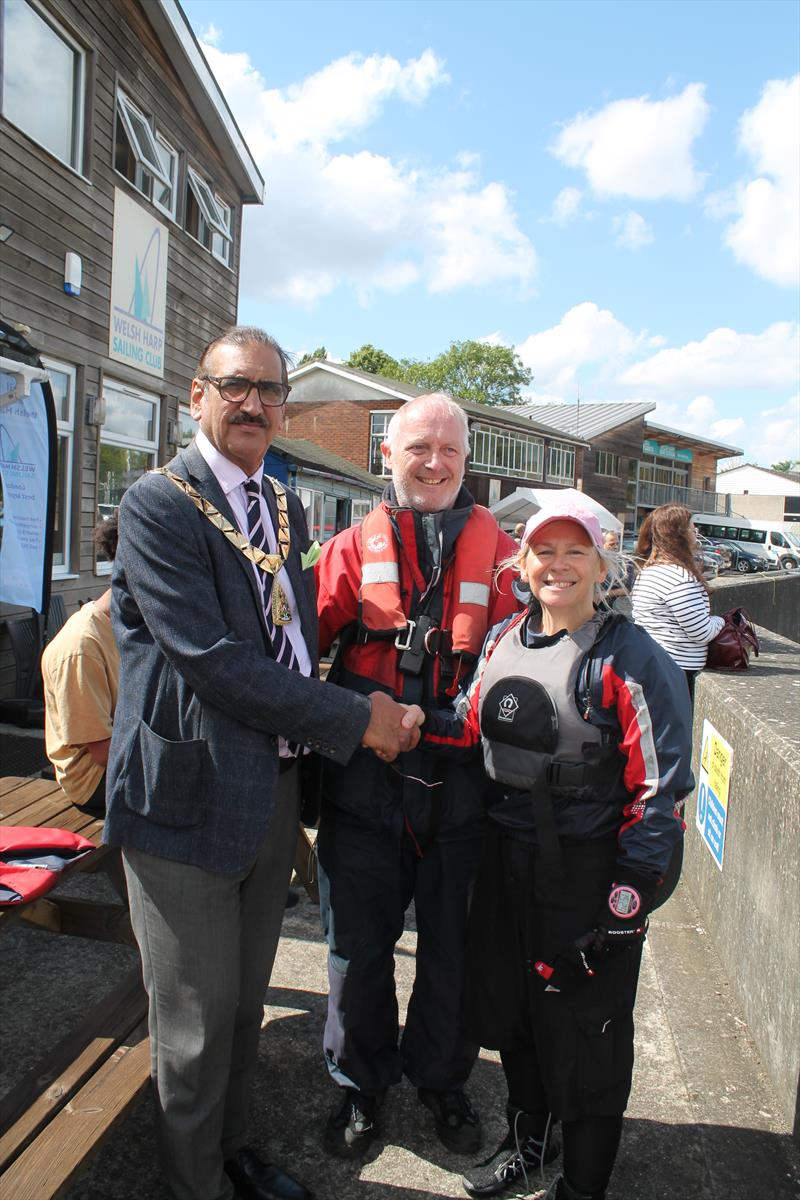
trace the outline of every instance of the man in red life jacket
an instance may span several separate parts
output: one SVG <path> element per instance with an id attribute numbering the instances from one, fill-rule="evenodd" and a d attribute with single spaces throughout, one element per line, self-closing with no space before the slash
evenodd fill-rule
<path id="1" fill-rule="evenodd" d="M 460 1035 L 459 1018 L 467 899 L 477 865 L 484 823 L 484 773 L 478 761 L 466 766 L 413 749 L 389 765 L 363 749 L 345 767 L 325 763 L 318 847 L 322 917 L 329 948 L 329 1001 L 324 1046 L 328 1070 L 344 1092 L 325 1129 L 325 1147 L 338 1157 L 361 1158 L 379 1132 L 378 1109 L 388 1087 L 407 1075 L 432 1114 L 440 1141 L 457 1153 L 474 1153 L 480 1142 L 480 1121 L 463 1090 L 479 1048 Z M 318 602 L 322 653 L 339 637 L 341 647 L 333 672 L 336 682 L 364 695 L 381 689 L 397 700 L 430 708 L 447 706 L 479 653 L 488 628 L 518 607 L 511 590 L 513 571 L 495 569 L 518 548 L 463 486 L 469 431 L 463 410 L 447 396 L 432 394 L 409 402 L 392 417 L 381 451 L 393 477 L 380 505 L 359 525 L 344 531 L 325 545 L 318 566 Z M 400 1043 L 394 979 L 394 949 L 413 899 L 417 926 L 416 977 Z"/>

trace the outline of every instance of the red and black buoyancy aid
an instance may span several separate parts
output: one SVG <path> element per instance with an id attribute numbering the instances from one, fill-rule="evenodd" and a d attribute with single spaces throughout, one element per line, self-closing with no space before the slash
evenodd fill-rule
<path id="1" fill-rule="evenodd" d="M 44 827 L 0 826 L 0 905 L 13 905 L 28 902 L 46 893 L 56 882 L 60 872 L 69 863 L 95 849 L 94 844 L 84 836 L 64 829 Z"/>
<path id="2" fill-rule="evenodd" d="M 454 696 L 458 687 L 461 662 L 469 666 L 480 652 L 490 621 L 490 606 L 500 530 L 495 519 L 485 507 L 474 505 L 455 543 L 453 560 L 444 572 L 440 626 L 430 625 L 420 634 L 417 621 L 407 614 L 413 595 L 424 596 L 427 586 L 416 557 L 416 533 L 412 509 L 394 509 L 391 518 L 385 505 L 380 505 L 364 518 L 361 528 L 361 570 L 357 640 L 346 649 L 346 669 L 389 686 L 398 695 L 402 693 L 401 658 L 375 652 L 374 643 L 393 639 L 400 653 L 413 647 L 417 639 L 422 650 L 435 656 L 435 687 L 438 692 L 445 660 L 446 692 Z"/>

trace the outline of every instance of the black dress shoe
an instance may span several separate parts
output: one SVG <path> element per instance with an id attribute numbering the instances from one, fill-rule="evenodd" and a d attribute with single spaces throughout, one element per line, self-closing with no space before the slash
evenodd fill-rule
<path id="1" fill-rule="evenodd" d="M 237 1197 L 243 1200 L 313 1200 L 311 1192 L 275 1165 L 262 1162 L 249 1147 L 243 1146 L 232 1158 L 225 1160 L 224 1167 L 226 1173 L 234 1185 Z"/>

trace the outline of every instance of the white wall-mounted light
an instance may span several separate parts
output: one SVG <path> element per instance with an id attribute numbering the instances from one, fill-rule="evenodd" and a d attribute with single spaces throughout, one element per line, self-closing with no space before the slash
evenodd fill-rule
<path id="1" fill-rule="evenodd" d="M 81 289 L 82 265 L 81 258 L 74 252 L 68 251 L 65 256 L 64 287 L 65 293 L 71 296 L 79 296 Z"/>

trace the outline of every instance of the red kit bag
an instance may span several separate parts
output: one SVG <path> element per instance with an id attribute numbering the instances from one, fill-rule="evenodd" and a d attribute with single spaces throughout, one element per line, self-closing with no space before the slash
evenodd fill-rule
<path id="1" fill-rule="evenodd" d="M 62 829 L 42 827 L 0 826 L 0 906 L 24 903 L 40 897 L 54 885 L 64 867 L 95 848 L 92 842 L 81 835 Z"/>

